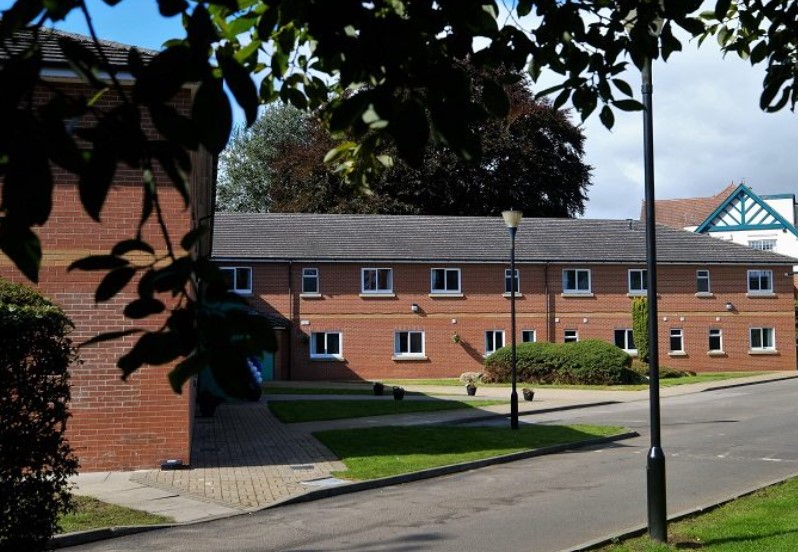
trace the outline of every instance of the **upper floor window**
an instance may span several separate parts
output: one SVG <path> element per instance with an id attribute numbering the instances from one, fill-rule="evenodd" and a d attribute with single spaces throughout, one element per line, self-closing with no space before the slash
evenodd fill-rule
<path id="1" fill-rule="evenodd" d="M 520 275 L 518 269 L 515 270 L 515 276 L 513 279 L 511 276 L 511 269 L 505 269 L 505 294 L 508 295 L 514 291 L 517 295 L 520 291 Z M 514 290 L 512 289 L 514 284 Z"/>
<path id="2" fill-rule="evenodd" d="M 750 328 L 750 346 L 751 350 L 775 350 L 774 328 L 761 328 Z"/>
<path id="3" fill-rule="evenodd" d="M 563 269 L 563 293 L 591 293 L 591 271 L 588 269 Z"/>
<path id="4" fill-rule="evenodd" d="M 680 327 L 676 329 L 671 329 L 670 332 L 669 348 L 669 352 L 673 353 L 677 353 L 684 352 L 684 338 L 683 331 Z"/>
<path id="5" fill-rule="evenodd" d="M 327 358 L 334 359 L 342 359 L 342 336 L 341 332 L 315 332 L 311 334 L 310 349 L 310 354 L 311 358 L 316 358 L 323 359 Z"/>
<path id="6" fill-rule="evenodd" d="M 697 293 L 711 293 L 710 278 L 710 274 L 709 270 L 696 270 Z"/>
<path id="7" fill-rule="evenodd" d="M 564 332 L 564 343 L 574 343 L 579 341 L 578 330 L 572 329 L 565 329 Z"/>
<path id="8" fill-rule="evenodd" d="M 776 239 L 759 239 L 757 240 L 749 240 L 748 244 L 751 248 L 768 251 L 771 251 L 775 249 L 777 241 Z"/>
<path id="9" fill-rule="evenodd" d="M 772 270 L 748 270 L 748 293 L 773 293 L 773 281 Z"/>
<path id="10" fill-rule="evenodd" d="M 709 352 L 722 352 L 723 350 L 722 329 L 709 329 L 708 338 L 708 348 Z"/>
<path id="11" fill-rule="evenodd" d="M 398 357 L 420 357 L 425 355 L 425 340 L 423 331 L 399 331 L 394 333 L 394 355 Z"/>
<path id="12" fill-rule="evenodd" d="M 433 268 L 431 271 L 431 293 L 461 293 L 461 274 L 460 269 L 452 268 Z"/>
<path id="13" fill-rule="evenodd" d="M 392 269 L 386 268 L 362 268 L 362 293 L 393 293 L 393 284 Z"/>
<path id="14" fill-rule="evenodd" d="M 319 272 L 317 268 L 304 268 L 302 272 L 302 294 L 319 294 Z"/>
<path id="15" fill-rule="evenodd" d="M 614 332 L 615 345 L 620 348 L 628 352 L 636 352 L 636 348 L 633 335 L 633 329 L 616 329 Z"/>
<path id="16" fill-rule="evenodd" d="M 631 294 L 641 294 L 646 292 L 647 288 L 647 269 L 630 269 L 628 272 L 628 292 Z"/>
<path id="17" fill-rule="evenodd" d="M 230 290 L 241 294 L 252 294 L 252 267 L 221 267 L 220 269 L 225 279 Z"/>
<path id="18" fill-rule="evenodd" d="M 504 342 L 505 332 L 502 330 L 490 330 L 485 332 L 485 352 L 486 356 L 494 352 L 504 346 Z"/>
<path id="19" fill-rule="evenodd" d="M 531 343 L 536 342 L 536 330 L 522 330 L 521 334 L 521 338 L 522 343 Z"/>

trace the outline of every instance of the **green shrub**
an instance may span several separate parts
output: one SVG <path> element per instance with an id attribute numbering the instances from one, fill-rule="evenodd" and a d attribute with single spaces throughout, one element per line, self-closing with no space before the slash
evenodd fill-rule
<path id="1" fill-rule="evenodd" d="M 0 279 L 0 419 L 0 541 L 0 551 L 32 551 L 45 549 L 49 539 L 57 530 L 58 514 L 69 509 L 68 478 L 76 473 L 78 464 L 64 435 L 68 418 L 69 386 L 68 366 L 77 358 L 67 336 L 73 325 L 60 309 L 32 290 Z"/>
<path id="2" fill-rule="evenodd" d="M 633 337 L 640 361 L 644 363 L 648 363 L 649 357 L 648 328 L 648 306 L 646 297 L 634 297 L 632 304 L 632 309 Z"/>
<path id="3" fill-rule="evenodd" d="M 597 340 L 587 340 L 579 343 L 559 344 L 544 342 L 521 344 L 517 346 L 517 361 L 516 370 L 518 382 L 545 384 L 554 383 L 567 384 L 609 385 L 638 382 L 640 378 L 629 369 L 631 357 L 620 349 L 608 343 Z M 508 382 L 511 376 L 511 347 L 504 347 L 491 354 L 485 361 L 486 371 L 486 379 L 492 382 Z"/>

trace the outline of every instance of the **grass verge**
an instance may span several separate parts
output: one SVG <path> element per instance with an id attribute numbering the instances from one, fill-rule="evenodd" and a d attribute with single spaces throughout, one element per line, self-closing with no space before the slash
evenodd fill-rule
<path id="1" fill-rule="evenodd" d="M 142 525 L 151 525 L 174 522 L 174 518 L 153 514 L 99 501 L 90 497 L 73 495 L 74 511 L 70 513 L 62 515 L 59 520 L 59 527 L 66 533 L 119 526 Z"/>
<path id="2" fill-rule="evenodd" d="M 731 502 L 708 513 L 702 514 L 669 525 L 669 544 L 654 543 L 646 537 L 635 538 L 601 548 L 601 552 L 663 552 L 676 550 L 693 549 L 714 552 L 749 552 L 756 551 L 779 552 L 792 552 L 798 549 L 798 479 L 792 479 L 782 484 L 776 485 Z"/>
<path id="3" fill-rule="evenodd" d="M 292 423 L 399 414 L 471 408 L 505 403 L 505 400 L 456 401 L 452 400 L 414 401 L 379 400 L 306 400 L 302 401 L 270 401 L 268 405 L 273 414 L 284 423 Z"/>
<path id="4" fill-rule="evenodd" d="M 358 480 L 366 480 L 408 473 L 425 469 L 487 458 L 554 445 L 619 434 L 624 428 L 607 426 L 577 425 L 569 426 L 523 425 L 515 432 L 508 428 L 447 426 L 383 427 L 359 429 L 322 431 L 313 434 L 347 466 L 347 471 L 333 473 L 337 477 Z"/>
<path id="5" fill-rule="evenodd" d="M 263 384 L 262 389 L 264 394 L 281 395 L 370 395 L 374 395 L 372 388 L 364 389 L 359 389 L 336 387 L 287 387 Z M 406 395 L 423 395 L 423 393 L 406 391 Z M 391 388 L 386 388 L 384 395 L 391 395 Z"/>

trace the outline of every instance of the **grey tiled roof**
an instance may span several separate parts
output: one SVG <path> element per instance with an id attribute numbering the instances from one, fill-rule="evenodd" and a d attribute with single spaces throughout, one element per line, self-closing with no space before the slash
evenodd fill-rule
<path id="1" fill-rule="evenodd" d="M 470 262 L 507 262 L 510 242 L 502 217 L 463 217 L 307 214 L 250 214 L 216 213 L 213 239 L 213 256 L 218 259 L 323 261 Z M 518 230 L 516 241 L 516 259 L 521 262 L 610 263 L 645 263 L 645 228 L 639 221 L 524 218 Z M 798 260 L 768 251 L 761 251 L 718 239 L 657 225 L 657 260 L 662 263 L 731 264 L 798 264 Z"/>
<path id="2" fill-rule="evenodd" d="M 59 45 L 59 39 L 71 40 L 83 45 L 96 53 L 92 39 L 87 36 L 43 27 L 39 32 L 39 42 L 41 46 L 44 65 L 50 67 L 64 67 L 69 66 Z M 100 44 L 110 63 L 118 69 L 125 69 L 128 64 L 128 52 L 135 47 L 107 40 L 100 40 Z M 21 52 L 31 45 L 34 35 L 32 30 L 26 29 L 14 33 L 13 37 L 3 41 L 3 47 L 0 47 L 0 60 L 8 58 L 7 51 L 13 54 Z M 145 63 L 158 53 L 152 50 L 136 47 Z"/>

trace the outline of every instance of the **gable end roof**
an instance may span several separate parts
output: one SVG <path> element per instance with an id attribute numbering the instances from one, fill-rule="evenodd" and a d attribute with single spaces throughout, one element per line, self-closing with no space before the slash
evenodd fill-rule
<path id="1" fill-rule="evenodd" d="M 774 209 L 744 184 L 740 184 L 736 190 L 730 195 L 694 230 L 698 233 L 706 233 L 739 230 L 764 229 L 786 229 L 798 238 L 798 230 L 795 226 L 785 219 Z M 745 203 L 746 198 L 752 200 L 758 208 L 759 222 L 746 220 L 747 209 Z M 738 224 L 730 224 L 726 221 L 732 216 L 730 211 L 737 210 L 740 216 Z M 736 209 L 737 204 L 741 205 L 741 209 Z M 774 220 L 776 222 L 764 222 Z"/>

